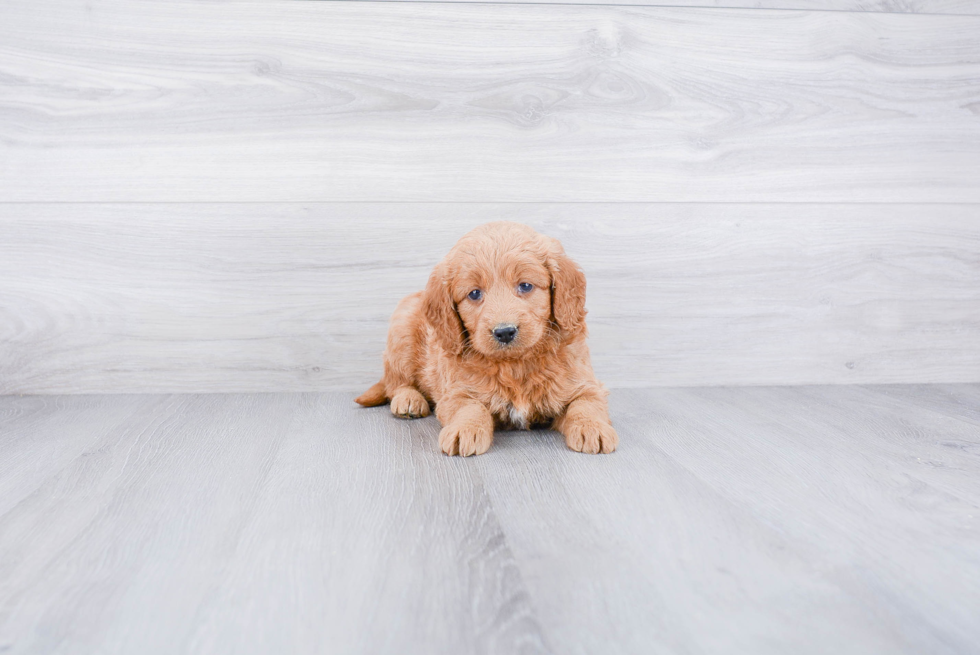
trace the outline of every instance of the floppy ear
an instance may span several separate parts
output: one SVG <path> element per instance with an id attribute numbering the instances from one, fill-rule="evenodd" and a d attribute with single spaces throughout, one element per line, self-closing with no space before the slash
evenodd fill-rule
<path id="1" fill-rule="evenodd" d="M 586 311 L 585 307 L 586 287 L 585 275 L 572 260 L 565 255 L 563 248 L 557 240 L 553 240 L 553 245 L 546 261 L 552 280 L 552 312 L 563 338 L 567 339 L 585 332 L 586 326 L 585 321 Z"/>
<path id="2" fill-rule="evenodd" d="M 422 310 L 429 323 L 435 328 L 435 332 L 441 345 L 452 354 L 458 355 L 462 353 L 464 337 L 464 329 L 450 292 L 450 283 L 447 264 L 443 262 L 436 266 L 429 278 L 422 300 Z"/>

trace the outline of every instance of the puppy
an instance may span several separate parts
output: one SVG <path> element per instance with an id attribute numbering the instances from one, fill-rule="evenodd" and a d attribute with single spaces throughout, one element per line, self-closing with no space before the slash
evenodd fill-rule
<path id="1" fill-rule="evenodd" d="M 442 427 L 438 440 L 445 454 L 466 456 L 485 453 L 491 446 L 494 428 L 526 429 L 532 426 L 549 425 L 563 434 L 569 449 L 587 453 L 610 453 L 617 447 L 618 437 L 609 420 L 605 388 L 595 379 L 586 342 L 585 276 L 565 254 L 560 243 L 518 223 L 494 221 L 465 234 L 432 273 L 425 290 L 403 298 L 391 318 L 382 379 L 355 400 L 364 407 L 389 403 L 393 414 L 404 419 L 428 416 L 432 402 Z"/>

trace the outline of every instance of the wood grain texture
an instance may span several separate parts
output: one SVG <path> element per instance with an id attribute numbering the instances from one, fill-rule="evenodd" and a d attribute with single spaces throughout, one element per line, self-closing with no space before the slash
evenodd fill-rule
<path id="1" fill-rule="evenodd" d="M 27 397 L 0 404 L 0 422 L 2 426 L 2 456 L 0 460 L 0 516 L 13 508 L 36 490 L 38 478 L 53 476 L 80 457 L 91 455 L 106 432 L 125 430 L 137 416 L 142 422 L 154 401 L 148 396 L 121 395 L 116 396 L 85 396 L 69 399 L 65 397 Z"/>
<path id="2" fill-rule="evenodd" d="M 979 202 L 980 165 L 980 17 L 958 16 L 603 6 L 332 2 L 238 3 L 9 0 L 0 7 L 0 188 L 6 201 L 508 201 Z"/>
<path id="3" fill-rule="evenodd" d="M 734 8 L 772 10 L 795 10 L 818 11 L 905 13 L 926 14 L 980 15 L 980 6 L 973 0 L 670 0 L 663 2 L 652 0 L 532 0 L 494 0 L 494 4 L 551 4 L 630 5 L 701 8 Z M 440 0 L 446 2 L 484 2 L 487 0 Z M 388 2 L 423 2 L 427 0 L 382 0 Z M 350 1 L 375 1 L 373 0 L 346 0 Z"/>
<path id="4" fill-rule="evenodd" d="M 609 456 L 585 456 L 567 451 L 553 432 L 500 432 L 490 453 L 470 460 L 444 457 L 437 448 L 435 420 L 399 421 L 382 408 L 356 409 L 351 394 L 223 394 L 178 396 L 0 397 L 0 482 L 18 476 L 18 498 L 0 508 L 0 649 L 10 654 L 73 653 L 558 653 L 742 652 L 763 653 L 974 653 L 980 636 L 974 608 L 980 605 L 980 440 L 976 423 L 948 413 L 936 393 L 977 398 L 980 385 L 889 387 L 897 396 L 858 386 L 623 390 L 611 395 L 612 416 L 622 436 L 621 449 Z M 65 446 L 58 462 L 46 462 L 57 445 Z"/>
<path id="5" fill-rule="evenodd" d="M 980 392 L 975 386 L 953 385 L 930 385 L 908 386 L 881 385 L 868 388 L 874 391 L 902 401 L 941 411 L 944 414 L 956 417 L 973 423 L 980 424 Z"/>
<path id="6" fill-rule="evenodd" d="M 463 461 L 439 456 L 429 424 L 400 423 L 379 414 L 357 413 L 349 396 L 275 395 L 148 397 L 150 406 L 134 421 L 112 427 L 82 419 L 91 399 L 2 398 L 0 416 L 36 411 L 40 402 L 50 422 L 31 433 L 35 441 L 72 441 L 75 432 L 103 428 L 94 445 L 59 469 L 17 471 L 33 473 L 33 492 L 0 516 L 0 648 L 9 653 L 142 653 L 401 652 L 406 643 L 424 652 L 536 653 L 546 651 L 517 571 L 482 490 Z M 7 466 L 6 448 L 0 448 L 0 464 Z M 421 456 L 428 465 L 412 465 Z"/>
<path id="7" fill-rule="evenodd" d="M 551 643 L 557 652 L 922 653 L 973 653 L 980 636 L 974 609 L 980 602 L 980 488 L 975 451 L 980 442 L 975 424 L 873 395 L 858 387 L 622 390 L 611 396 L 611 415 L 623 439 L 614 459 L 567 458 L 561 441 L 515 432 L 512 445 L 477 461 L 491 489 L 491 499 L 518 563 L 533 563 L 524 578 L 543 624 L 555 630 Z"/>
<path id="8" fill-rule="evenodd" d="M 160 392 L 181 391 L 359 390 L 379 379 L 388 318 L 400 297 L 423 288 L 430 271 L 460 236 L 476 224 L 500 219 L 521 221 L 560 239 L 588 275 L 590 342 L 597 375 L 611 387 L 744 384 L 970 382 L 980 379 L 980 213 L 976 205 L 447 204 L 77 204 L 0 204 L 0 393 Z"/>

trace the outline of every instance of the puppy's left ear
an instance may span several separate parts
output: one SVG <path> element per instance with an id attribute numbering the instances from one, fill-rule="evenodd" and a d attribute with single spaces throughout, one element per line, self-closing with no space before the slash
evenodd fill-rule
<path id="1" fill-rule="evenodd" d="M 434 267 L 422 296 L 422 311 L 430 325 L 435 329 L 435 335 L 445 350 L 458 357 L 462 353 L 465 336 L 464 328 L 450 293 L 451 283 L 446 260 Z"/>
<path id="2" fill-rule="evenodd" d="M 564 339 L 585 333 L 586 328 L 585 319 L 587 312 L 585 308 L 586 288 L 586 279 L 584 274 L 578 267 L 565 253 L 560 243 L 553 239 L 546 263 L 551 275 L 552 285 L 551 291 L 553 316 Z"/>

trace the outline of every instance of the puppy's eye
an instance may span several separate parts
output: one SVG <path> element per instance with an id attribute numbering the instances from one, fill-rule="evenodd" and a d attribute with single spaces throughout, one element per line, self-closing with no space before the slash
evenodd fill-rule
<path id="1" fill-rule="evenodd" d="M 478 289 L 474 289 L 468 294 L 468 298 L 474 301 L 479 301 L 482 297 L 482 291 Z"/>
<path id="2" fill-rule="evenodd" d="M 518 285 L 518 289 L 520 293 L 529 293 L 534 287 L 531 283 L 523 282 Z"/>

